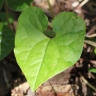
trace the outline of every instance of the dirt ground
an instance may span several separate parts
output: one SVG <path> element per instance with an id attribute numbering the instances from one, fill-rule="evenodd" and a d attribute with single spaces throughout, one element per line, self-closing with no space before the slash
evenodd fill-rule
<path id="1" fill-rule="evenodd" d="M 77 63 L 71 67 L 59 74 L 50 79 L 44 83 L 34 92 L 32 92 L 28 84 L 24 75 L 16 62 L 13 51 L 5 58 L 1 61 L 0 62 L 1 63 L 0 66 L 0 96 L 96 96 L 96 74 L 91 72 L 89 72 L 89 68 L 96 67 L 96 54 L 94 51 L 96 47 L 96 0 L 50 0 L 53 10 L 55 16 L 59 14 L 60 12 L 69 11 L 75 12 L 78 15 L 82 18 L 83 18 L 86 24 L 86 34 L 84 43 L 83 47 L 83 51 L 81 56 Z M 48 17 L 51 22 L 52 18 L 52 17 L 50 13 L 49 7 L 46 1 L 47 0 L 34 0 L 33 6 L 37 6 L 43 9 L 45 13 Z M 20 13 L 16 12 L 12 12 L 16 15 L 17 18 L 13 23 L 11 26 L 12 26 L 12 29 L 16 31 L 16 26 L 18 23 L 18 21 L 17 20 Z M 7 84 L 6 82 L 7 80 Z"/>

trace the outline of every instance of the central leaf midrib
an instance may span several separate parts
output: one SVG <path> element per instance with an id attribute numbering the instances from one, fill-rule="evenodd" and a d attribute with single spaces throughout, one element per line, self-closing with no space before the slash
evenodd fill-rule
<path id="1" fill-rule="evenodd" d="M 45 49 L 45 50 L 42 61 L 39 69 L 38 72 L 39 73 L 42 65 L 42 63 L 44 60 L 45 55 L 46 51 L 46 50 L 51 39 L 49 39 L 49 40 Z M 37 74 L 36 81 L 35 79 L 35 84 L 34 85 L 36 85 L 36 82 L 39 74 Z M 33 86 L 35 87 L 37 86 Z"/>

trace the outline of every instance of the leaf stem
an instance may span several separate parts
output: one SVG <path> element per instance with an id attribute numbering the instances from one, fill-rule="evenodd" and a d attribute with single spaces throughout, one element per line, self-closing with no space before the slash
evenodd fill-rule
<path id="1" fill-rule="evenodd" d="M 52 26 L 51 22 L 48 22 L 48 26 L 52 28 Z"/>
<path id="2" fill-rule="evenodd" d="M 4 5 L 6 13 L 6 18 L 8 27 L 10 27 L 9 18 L 9 14 L 7 5 L 7 1 L 5 0 L 4 1 Z"/>
<path id="3" fill-rule="evenodd" d="M 96 91 L 96 88 L 85 79 L 81 74 L 82 73 L 79 73 L 80 77 L 86 85 L 87 85 L 95 91 Z"/>
<path id="4" fill-rule="evenodd" d="M 49 6 L 50 12 L 52 16 L 53 19 L 54 17 L 53 8 L 52 7 L 49 0 L 47 0 L 47 2 Z"/>

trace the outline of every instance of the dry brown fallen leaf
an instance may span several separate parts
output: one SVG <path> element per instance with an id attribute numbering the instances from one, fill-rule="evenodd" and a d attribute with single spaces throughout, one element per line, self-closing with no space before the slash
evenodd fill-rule
<path id="1" fill-rule="evenodd" d="M 29 87 L 29 84 L 26 82 L 14 88 L 11 92 L 12 92 L 11 96 L 24 96 L 24 92 L 25 94 Z"/>
<path id="2" fill-rule="evenodd" d="M 68 69 L 64 71 L 59 74 L 58 74 L 47 81 L 39 87 L 36 91 L 36 95 L 35 95 L 34 91 L 33 93 L 29 87 L 28 83 L 26 82 L 14 88 L 11 92 L 12 92 L 11 96 L 70 96 L 74 96 L 73 89 L 72 91 L 72 87 L 69 83 L 68 85 L 68 78 L 70 78 L 70 75 L 69 75 L 65 73 L 71 72 L 69 71 L 73 68 L 72 67 L 68 68 Z M 26 94 L 26 95 L 23 94 L 27 93 Z"/>
<path id="3" fill-rule="evenodd" d="M 37 89 L 36 92 L 37 96 L 74 96 L 74 95 L 71 85 L 67 84 L 69 85 L 57 85 L 43 86 L 42 88 L 42 86 Z"/>

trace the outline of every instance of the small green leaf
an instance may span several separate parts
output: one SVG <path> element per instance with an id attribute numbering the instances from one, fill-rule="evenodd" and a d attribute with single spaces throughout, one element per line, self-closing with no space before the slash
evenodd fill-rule
<path id="1" fill-rule="evenodd" d="M 5 57 L 12 51 L 14 44 L 14 40 L 15 36 L 12 30 L 11 30 L 5 25 L 1 23 L 0 24 L 0 60 L 1 60 Z"/>
<path id="2" fill-rule="evenodd" d="M 19 18 L 18 23 L 16 35 L 15 40 L 15 48 L 14 50 L 17 61 L 20 67 L 25 75 L 30 86 L 33 91 L 35 90 L 44 82 L 55 75 L 63 71 L 69 67 L 75 64 L 76 62 L 80 57 L 82 50 L 85 32 L 85 24 L 83 20 L 79 17 L 74 14 L 75 13 L 69 12 L 65 12 L 61 13 L 55 18 L 54 19 L 52 23 L 53 29 L 53 31 L 45 31 L 47 28 L 48 20 L 41 9 L 35 7 L 31 7 L 23 11 Z M 48 34 L 52 32 L 52 34 L 50 35 Z M 55 31 L 55 35 L 54 33 Z"/>
<path id="3" fill-rule="evenodd" d="M 96 55 L 96 49 L 95 47 L 94 52 Z"/>
<path id="4" fill-rule="evenodd" d="M 18 11 L 22 11 L 30 6 L 33 0 L 18 0 L 20 1 L 16 0 L 7 0 L 8 6 L 13 10 Z"/>
<path id="5" fill-rule="evenodd" d="M 96 68 L 90 68 L 89 71 L 95 73 L 96 73 Z"/>
<path id="6" fill-rule="evenodd" d="M 5 24 L 7 24 L 6 15 L 6 13 L 4 12 L 0 12 L 0 21 Z M 12 23 L 13 23 L 14 19 L 14 18 L 13 14 L 9 14 L 9 22 Z"/>
<path id="7" fill-rule="evenodd" d="M 0 0 L 0 11 L 3 6 L 4 2 L 4 1 L 5 0 Z"/>

